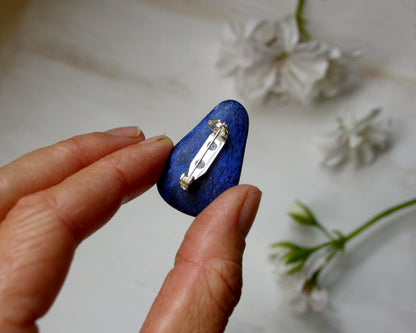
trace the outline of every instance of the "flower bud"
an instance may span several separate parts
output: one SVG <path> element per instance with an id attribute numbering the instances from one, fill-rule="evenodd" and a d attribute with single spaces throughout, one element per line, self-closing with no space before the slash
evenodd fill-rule
<path id="1" fill-rule="evenodd" d="M 318 224 L 317 220 L 316 219 L 309 208 L 305 205 L 299 201 L 296 201 L 296 203 L 290 207 L 288 211 L 288 215 L 292 217 L 293 220 L 300 224 L 310 226 L 317 226 Z"/>

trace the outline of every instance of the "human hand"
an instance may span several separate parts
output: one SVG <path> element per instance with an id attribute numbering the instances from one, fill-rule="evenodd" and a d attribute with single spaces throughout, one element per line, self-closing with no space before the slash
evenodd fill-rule
<path id="1" fill-rule="evenodd" d="M 0 332 L 11 333 L 22 333 L 37 332 L 36 320 L 45 314 L 53 302 L 65 278 L 77 245 L 109 220 L 123 203 L 130 201 L 151 187 L 159 177 L 172 146 L 172 142 L 164 136 L 144 140 L 144 136 L 134 126 L 112 130 L 106 133 L 95 133 L 79 136 L 30 153 L 5 166 L 0 171 Z M 142 332 L 220 332 L 224 330 L 229 316 L 238 301 L 241 288 L 241 263 L 245 237 L 255 217 L 261 194 L 257 188 L 247 185 L 241 185 L 226 191 L 199 215 L 190 227 L 178 252 L 174 267 L 168 275 L 160 292 L 142 328 Z"/>

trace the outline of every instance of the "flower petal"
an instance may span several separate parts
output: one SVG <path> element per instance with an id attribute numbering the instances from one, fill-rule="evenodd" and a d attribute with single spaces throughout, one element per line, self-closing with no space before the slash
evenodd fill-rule
<path id="1" fill-rule="evenodd" d="M 326 264 L 328 255 L 329 255 L 328 251 L 321 251 L 314 253 L 312 257 L 310 257 L 306 264 L 304 268 L 305 275 L 305 279 L 308 280 L 320 269 Z"/>
<path id="2" fill-rule="evenodd" d="M 312 310 L 316 312 L 320 312 L 321 311 L 327 306 L 328 300 L 328 293 L 323 289 L 318 289 L 314 288 L 311 293 L 309 297 L 309 304 Z"/>
<path id="3" fill-rule="evenodd" d="M 271 88 L 275 82 L 277 73 L 277 68 L 271 63 L 266 63 L 255 66 L 239 71 L 236 76 L 236 89 L 239 94 L 246 97 L 250 99 L 262 99 L 270 92 Z"/>
<path id="4" fill-rule="evenodd" d="M 237 69 L 238 65 L 238 61 L 236 61 L 237 55 L 233 50 L 222 48 L 219 55 L 216 65 L 219 70 L 225 75 L 228 75 L 232 73 Z"/>
<path id="5" fill-rule="evenodd" d="M 373 162 L 375 158 L 376 153 L 375 152 L 371 146 L 367 144 L 367 145 L 362 146 L 360 150 L 360 159 L 363 164 L 369 164 Z"/>
<path id="6" fill-rule="evenodd" d="M 325 76 L 328 65 L 327 61 L 323 58 L 309 59 L 300 56 L 294 55 L 288 58 L 281 70 L 281 77 L 282 83 L 287 89 L 288 94 L 301 101 L 306 102 L 310 100 L 313 96 L 311 96 L 315 83 Z"/>
<path id="7" fill-rule="evenodd" d="M 388 148 L 390 144 L 390 139 L 391 135 L 388 129 L 385 121 L 379 121 L 378 117 L 381 113 L 381 108 L 376 108 L 371 110 L 357 120 L 352 113 L 345 114 L 342 119 L 338 119 L 338 129 L 327 138 L 328 143 L 320 148 L 324 154 L 323 164 L 329 167 L 333 167 L 339 165 L 344 161 L 348 159 L 352 161 L 355 166 L 358 166 L 372 163 L 375 159 L 378 153 Z"/>
<path id="8" fill-rule="evenodd" d="M 236 21 L 232 21 L 227 25 L 222 42 L 217 63 L 218 68 L 224 75 L 232 74 L 241 68 L 247 68 L 269 60 L 274 57 L 272 49 L 267 46 L 267 42 L 273 37 L 274 25 L 270 22 L 266 20 L 251 20 L 244 23 Z"/>
<path id="9" fill-rule="evenodd" d="M 278 37 L 279 44 L 282 45 L 283 51 L 290 53 L 294 50 L 299 41 L 300 36 L 296 20 L 293 15 L 289 15 L 284 18 L 276 23 L 276 34 Z"/>

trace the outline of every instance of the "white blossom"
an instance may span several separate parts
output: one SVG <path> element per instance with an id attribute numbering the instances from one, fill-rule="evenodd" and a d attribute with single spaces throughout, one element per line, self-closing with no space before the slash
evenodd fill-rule
<path id="1" fill-rule="evenodd" d="M 315 252 L 311 255 L 304 258 L 305 262 L 302 264 L 301 268 L 295 271 L 291 271 L 298 266 L 299 262 L 289 264 L 285 262 L 287 258 L 285 256 L 290 253 L 299 249 L 282 246 L 272 247 L 273 251 L 271 257 L 275 265 L 279 284 L 282 289 L 284 298 L 288 301 L 295 313 L 302 314 L 309 310 L 321 312 L 326 306 L 328 302 L 328 296 L 327 291 L 319 286 L 317 279 L 317 273 L 327 264 L 330 253 L 326 249 Z"/>
<path id="2" fill-rule="evenodd" d="M 302 314 L 310 310 L 317 312 L 323 311 L 328 303 L 328 294 L 326 290 L 321 288 L 316 282 L 315 280 L 311 280 L 316 272 L 326 264 L 327 260 L 327 254 L 325 251 L 316 253 L 313 257 L 308 260 L 302 270 L 293 274 L 287 274 L 288 268 L 279 275 L 279 282 L 284 292 L 284 296 L 288 301 L 295 313 Z"/>
<path id="3" fill-rule="evenodd" d="M 345 87 L 352 63 L 356 60 L 356 54 L 346 54 L 324 42 L 315 40 L 301 41 L 300 34 L 296 20 L 293 16 L 288 16 L 280 21 L 275 22 L 266 20 L 256 21 L 249 21 L 244 24 L 230 24 L 227 36 L 223 41 L 218 64 L 223 73 L 234 75 L 237 92 L 243 96 L 253 99 L 263 99 L 272 92 L 280 97 L 290 97 L 301 102 L 306 103 L 321 95 L 329 97 L 335 96 Z"/>
<path id="4" fill-rule="evenodd" d="M 235 21 L 230 22 L 226 28 L 223 38 L 219 58 L 217 64 L 218 67 L 223 74 L 232 74 L 239 70 L 246 69 L 272 57 L 271 51 L 267 45 L 268 40 L 273 38 L 273 29 L 268 21 L 264 20 L 250 20 L 244 23 Z"/>
<path id="5" fill-rule="evenodd" d="M 334 97 L 338 95 L 354 84 L 354 79 L 357 79 L 354 75 L 354 67 L 358 59 L 361 55 L 361 51 L 355 50 L 352 52 L 343 52 L 337 47 L 332 47 L 328 54 L 329 67 L 324 79 L 317 83 L 315 90 L 315 95 L 330 98 Z"/>
<path id="6" fill-rule="evenodd" d="M 294 286 L 296 288 L 292 292 L 291 298 L 289 299 L 289 303 L 292 307 L 295 312 L 299 314 L 302 314 L 306 312 L 310 309 L 315 312 L 320 312 L 324 310 L 328 303 L 328 292 L 324 289 L 313 288 L 310 293 L 305 292 L 302 288 L 303 279 Z M 293 281 L 296 282 L 296 280 Z"/>
<path id="7" fill-rule="evenodd" d="M 354 163 L 355 166 L 359 166 L 372 163 L 378 154 L 384 151 L 389 147 L 391 140 L 391 134 L 389 128 L 389 120 L 378 119 L 382 109 L 380 108 L 374 108 L 363 116 L 357 119 L 353 113 L 347 113 L 345 117 L 338 119 L 338 128 L 327 136 L 321 148 L 323 152 L 324 156 L 322 161 L 325 166 L 332 167 L 337 167 L 350 160 Z"/>

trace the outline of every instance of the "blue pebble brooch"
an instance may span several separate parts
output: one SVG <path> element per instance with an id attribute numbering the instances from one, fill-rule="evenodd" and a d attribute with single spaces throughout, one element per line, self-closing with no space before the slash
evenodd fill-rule
<path id="1" fill-rule="evenodd" d="M 196 216 L 217 197 L 226 190 L 238 184 L 240 176 L 248 131 L 248 116 L 246 111 L 240 103 L 232 100 L 228 100 L 220 103 L 193 129 L 173 148 L 157 184 L 158 191 L 164 200 L 169 204 L 180 211 L 192 216 Z"/>

